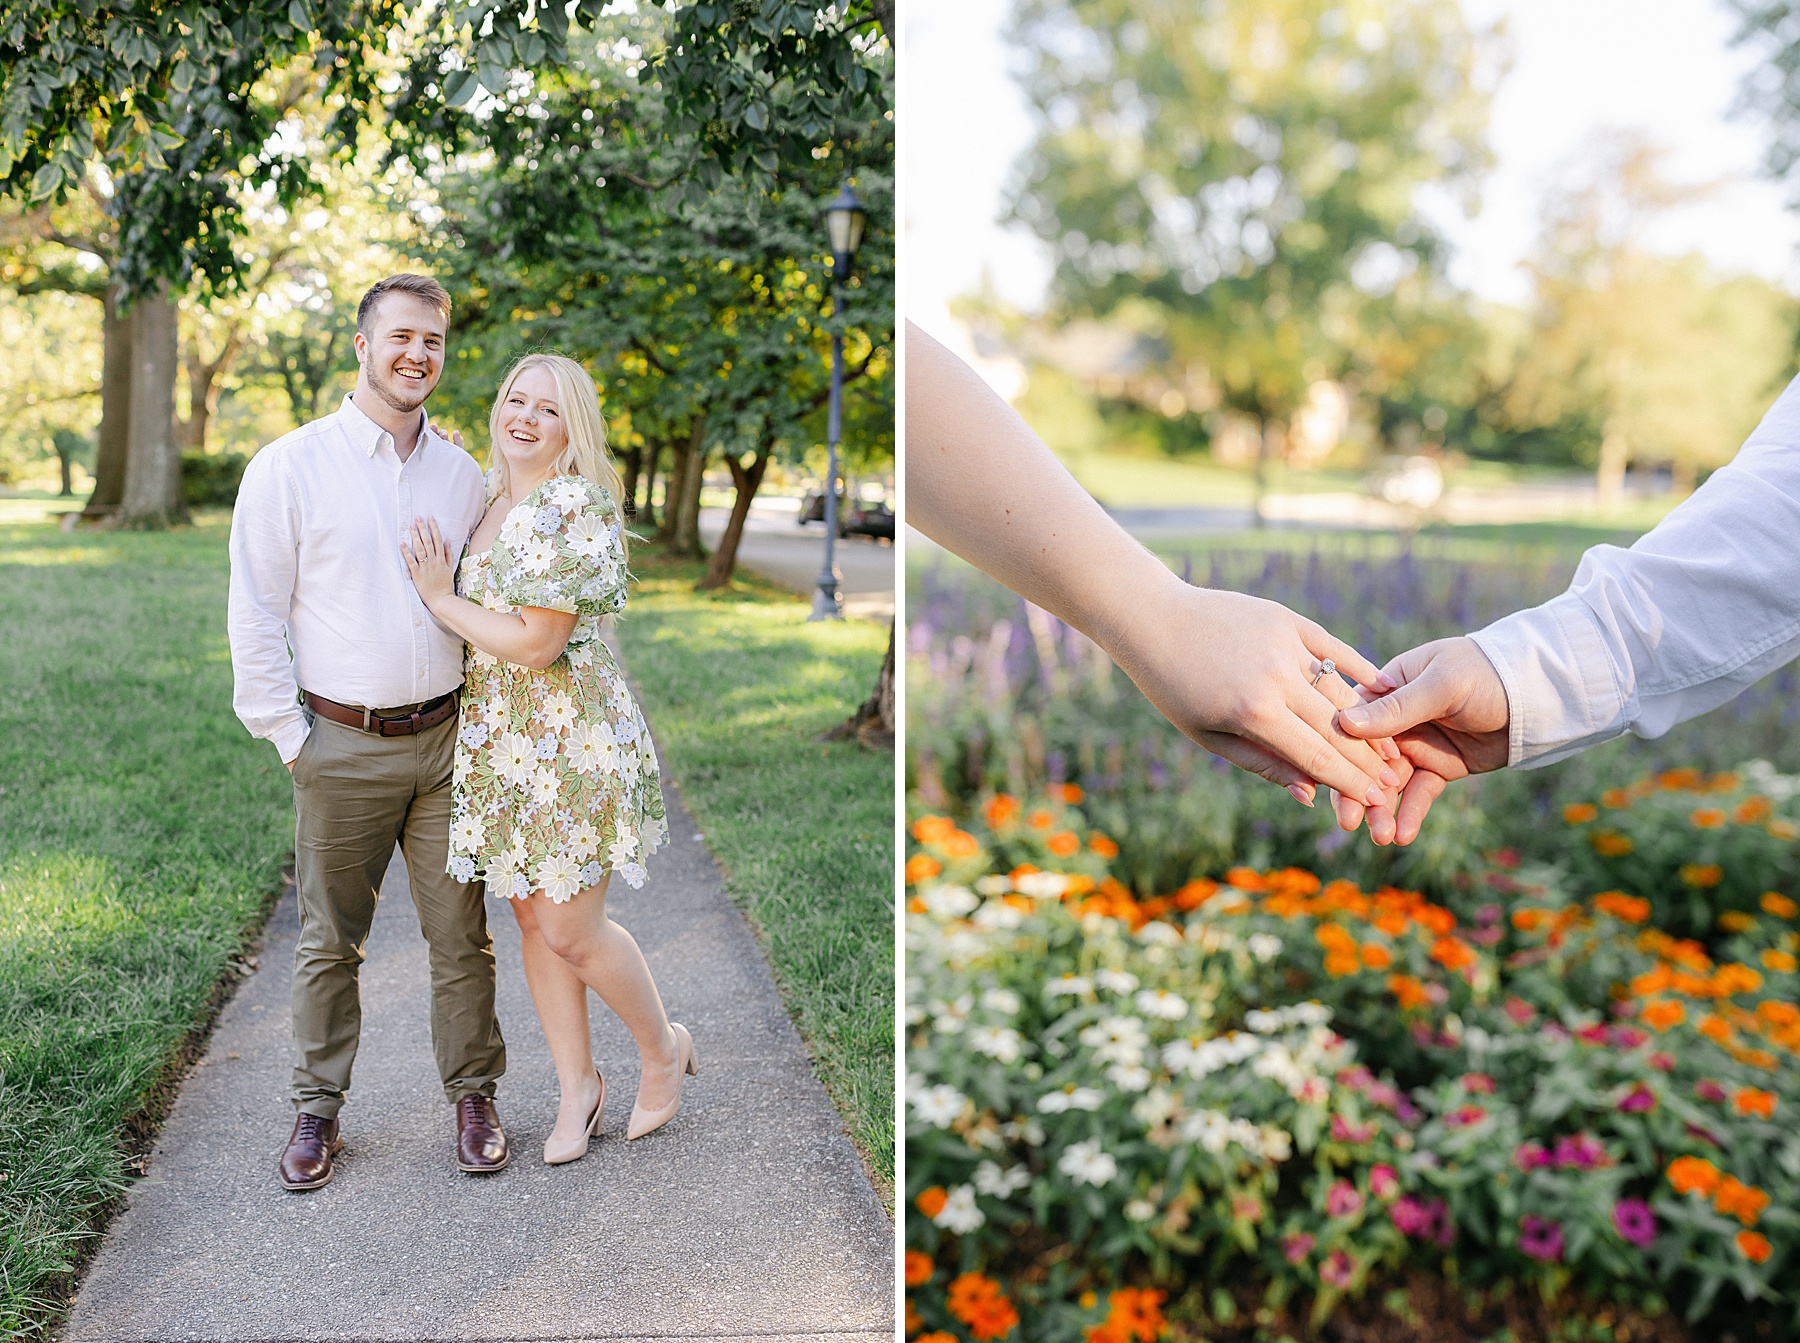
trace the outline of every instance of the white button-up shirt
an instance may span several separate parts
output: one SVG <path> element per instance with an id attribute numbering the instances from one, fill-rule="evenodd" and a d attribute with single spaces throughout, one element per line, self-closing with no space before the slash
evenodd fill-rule
<path id="1" fill-rule="evenodd" d="M 1791 382 L 1733 460 L 1629 549 L 1603 545 L 1587 551 L 1567 592 L 1540 606 L 1505 617 L 1472 636 L 1494 664 L 1505 686 L 1510 712 L 1509 765 L 1548 764 L 1628 731 L 1649 739 L 1728 700 L 1800 654 L 1800 382 Z"/>
<path id="2" fill-rule="evenodd" d="M 464 680 L 464 643 L 433 621 L 411 582 L 399 545 L 415 516 L 435 519 L 453 555 L 460 555 L 484 508 L 484 475 L 468 453 L 426 429 L 405 463 L 399 459 L 392 437 L 346 398 L 340 409 L 262 448 L 245 469 L 231 527 L 228 631 L 235 681 L 234 710 L 253 736 L 272 741 L 286 763 L 295 759 L 309 730 L 297 701 L 300 687 L 346 705 L 380 709 L 423 701 L 456 689 Z"/>

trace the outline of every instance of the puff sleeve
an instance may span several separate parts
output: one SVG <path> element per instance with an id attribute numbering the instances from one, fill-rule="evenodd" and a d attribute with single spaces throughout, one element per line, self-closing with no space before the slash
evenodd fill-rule
<path id="1" fill-rule="evenodd" d="M 510 511 L 493 546 L 490 567 L 496 591 L 511 606 L 550 609 L 583 616 L 608 614 L 621 610 L 625 603 L 626 574 L 620 512 L 605 488 L 580 476 L 564 476 L 546 482 Z"/>

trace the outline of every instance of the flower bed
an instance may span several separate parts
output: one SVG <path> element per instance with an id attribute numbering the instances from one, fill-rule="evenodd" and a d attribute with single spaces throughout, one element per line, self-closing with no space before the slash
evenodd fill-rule
<path id="1" fill-rule="evenodd" d="M 1369 1337 L 1479 1338 L 1577 1318 L 1608 1322 L 1605 1337 L 1720 1337 L 1720 1322 L 1748 1316 L 1800 1326 L 1787 1274 L 1800 1247 L 1800 1095 L 1796 904 L 1778 890 L 1738 891 L 1789 860 L 1767 816 L 1735 818 L 1745 783 L 1684 777 L 1640 789 L 1610 827 L 1650 842 L 1697 788 L 1731 804 L 1725 826 L 1689 825 L 1739 848 L 1718 853 L 1729 913 L 1708 944 L 1651 926 L 1672 888 L 1600 890 L 1546 866 L 1484 869 L 1451 907 L 1412 891 L 1323 880 L 1307 870 L 1238 868 L 1144 899 L 1112 876 L 1118 846 L 1086 824 L 1074 786 L 1031 806 L 990 794 L 963 825 L 935 814 L 916 818 L 908 867 L 907 1332 L 955 1339 L 1148 1340 L 1164 1335 L 1275 1337 L 1353 1316 L 1390 1330 Z M 1593 852 L 1599 805 L 1570 819 L 1569 852 Z"/>

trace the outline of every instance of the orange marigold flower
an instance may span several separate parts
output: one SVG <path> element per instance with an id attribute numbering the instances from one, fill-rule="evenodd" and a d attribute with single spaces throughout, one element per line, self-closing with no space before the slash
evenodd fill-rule
<path id="1" fill-rule="evenodd" d="M 968 1326 L 973 1337 L 984 1342 L 1004 1337 L 1018 1324 L 1019 1318 L 1015 1309 L 996 1281 L 977 1272 L 965 1272 L 951 1282 L 947 1293 L 946 1305 L 951 1314 Z"/>
<path id="2" fill-rule="evenodd" d="M 1592 846 L 1602 857 L 1620 857 L 1630 854 L 1633 849 L 1633 843 L 1629 838 L 1616 832 L 1603 830 L 1594 833 L 1590 840 Z"/>
<path id="3" fill-rule="evenodd" d="M 919 1211 L 928 1218 L 935 1219 L 942 1211 L 948 1200 L 947 1190 L 939 1186 L 931 1186 L 921 1191 L 915 1198 L 914 1202 Z"/>
<path id="4" fill-rule="evenodd" d="M 942 866 L 936 859 L 924 854 L 916 854 L 906 863 L 905 876 L 907 884 L 914 884 L 932 879 L 942 873 Z"/>
<path id="5" fill-rule="evenodd" d="M 1363 962 L 1369 969 L 1380 970 L 1388 968 L 1392 962 L 1392 955 L 1388 948 L 1378 943 L 1364 943 L 1360 949 L 1360 955 Z"/>
<path id="6" fill-rule="evenodd" d="M 1602 805 L 1610 809 L 1620 809 L 1628 807 L 1631 803 L 1632 797 L 1628 790 L 1621 788 L 1611 788 L 1602 793 L 1601 798 Z"/>
<path id="7" fill-rule="evenodd" d="M 1656 783 L 1666 791 L 1695 790 L 1704 786 L 1704 776 L 1700 770 L 1690 767 L 1685 767 L 1664 772 L 1656 777 Z"/>
<path id="8" fill-rule="evenodd" d="M 1522 932 L 1534 931 L 1544 923 L 1548 913 L 1542 909 L 1530 908 L 1513 910 L 1511 921 L 1515 929 Z"/>
<path id="9" fill-rule="evenodd" d="M 1709 971 L 1713 963 L 1701 943 L 1692 939 L 1672 939 L 1664 947 L 1661 953 L 1670 960 L 1697 972 Z"/>
<path id="10" fill-rule="evenodd" d="M 1800 1023 L 1800 1007 L 1793 1003 L 1775 1000 L 1766 1000 L 1758 1004 L 1755 1012 L 1758 1017 L 1776 1026 L 1790 1026 Z"/>
<path id="11" fill-rule="evenodd" d="M 1746 1116 L 1754 1114 L 1766 1120 L 1772 1118 L 1778 1099 L 1775 1093 L 1748 1087 L 1741 1087 L 1734 1093 L 1732 1099 L 1735 1112 L 1740 1115 Z"/>
<path id="12" fill-rule="evenodd" d="M 1064 830 L 1053 833 L 1046 839 L 1046 844 L 1051 853 L 1059 857 L 1068 858 L 1080 850 L 1080 839 L 1071 831 Z"/>
<path id="13" fill-rule="evenodd" d="M 1754 992 L 1761 987 L 1763 980 L 1759 971 L 1741 963 L 1731 963 L 1719 968 L 1713 977 L 1715 992 L 1722 996 Z"/>
<path id="14" fill-rule="evenodd" d="M 1682 1004 L 1671 1000 L 1657 999 L 1645 1004 L 1640 1019 L 1652 1029 L 1660 1032 L 1680 1023 L 1686 1019 L 1686 1010 Z"/>
<path id="15" fill-rule="evenodd" d="M 1592 901 L 1594 907 L 1623 921 L 1633 923 L 1643 923 L 1649 918 L 1651 910 L 1649 902 L 1643 898 L 1630 896 L 1621 891 L 1614 890 L 1597 894 Z"/>
<path id="16" fill-rule="evenodd" d="M 943 840 L 940 846 L 945 855 L 953 859 L 966 859 L 976 856 L 980 850 L 980 844 L 973 835 L 965 831 L 955 830 Z"/>
<path id="17" fill-rule="evenodd" d="M 1228 869 L 1226 876 L 1226 883 L 1234 888 L 1248 892 L 1260 892 L 1265 889 L 1266 884 L 1261 874 L 1253 869 L 1239 866 Z"/>
<path id="18" fill-rule="evenodd" d="M 1759 1188 L 1744 1184 L 1732 1176 L 1727 1175 L 1722 1180 L 1713 1198 L 1714 1207 L 1723 1215 L 1736 1216 L 1744 1226 L 1754 1226 L 1770 1202 L 1770 1196 Z"/>
<path id="19" fill-rule="evenodd" d="M 1714 792 L 1730 792 L 1736 790 L 1740 785 L 1741 781 L 1739 775 L 1734 772 L 1727 771 L 1714 774 L 1705 786 Z"/>
<path id="20" fill-rule="evenodd" d="M 1217 883 L 1202 879 L 1188 881 L 1175 893 L 1174 900 L 1176 907 L 1184 911 L 1190 911 L 1197 908 L 1214 895 L 1218 888 Z"/>
<path id="21" fill-rule="evenodd" d="M 1800 829 L 1794 823 L 1783 818 L 1777 818 L 1768 822 L 1765 828 L 1771 836 L 1786 841 L 1790 841 L 1800 838 Z"/>
<path id="22" fill-rule="evenodd" d="M 1409 1010 L 1421 1006 L 1429 1000 L 1424 982 L 1411 975 L 1396 974 L 1389 977 L 1386 988 L 1395 996 L 1402 1010 Z"/>
<path id="23" fill-rule="evenodd" d="M 1052 826 L 1054 819 L 1049 811 L 1042 809 L 1036 809 L 1026 818 L 1026 822 L 1032 829 L 1047 830 Z"/>
<path id="24" fill-rule="evenodd" d="M 1680 877 L 1683 882 L 1696 888 L 1703 889 L 1710 888 L 1718 885 L 1722 879 L 1722 868 L 1714 864 L 1699 865 L 1695 864 L 1687 864 L 1680 867 Z"/>
<path id="25" fill-rule="evenodd" d="M 919 1286 L 927 1282 L 932 1275 L 934 1267 L 931 1257 L 920 1251 L 908 1248 L 905 1252 L 904 1261 L 904 1280 L 907 1287 Z"/>
<path id="26" fill-rule="evenodd" d="M 1361 968 L 1361 963 L 1354 951 L 1331 951 L 1324 959 L 1324 970 L 1333 977 L 1341 977 L 1357 973 Z"/>
<path id="27" fill-rule="evenodd" d="M 1745 1065 L 1772 1072 L 1778 1065 L 1779 1061 L 1776 1055 L 1766 1050 L 1745 1048 L 1731 1051 L 1733 1057 Z"/>
<path id="28" fill-rule="evenodd" d="M 913 1343 L 962 1343 L 954 1334 L 942 1330 L 920 1335 Z"/>
<path id="29" fill-rule="evenodd" d="M 1739 824 L 1756 824 L 1767 820 L 1772 813 L 1772 804 L 1768 798 L 1760 795 L 1754 795 L 1744 800 L 1734 809 L 1732 819 Z"/>
<path id="30" fill-rule="evenodd" d="M 1455 916 L 1448 910 L 1442 907 L 1421 903 L 1414 911 L 1412 916 L 1414 921 L 1439 938 L 1447 936 L 1455 926 Z"/>
<path id="31" fill-rule="evenodd" d="M 1702 1034 L 1722 1044 L 1729 1038 L 1731 1031 L 1729 1024 L 1716 1015 L 1708 1014 L 1699 1020 L 1696 1027 Z"/>
<path id="32" fill-rule="evenodd" d="M 1477 958 L 1472 946 L 1455 937 L 1442 937 L 1434 944 L 1430 953 L 1431 959 L 1444 966 L 1448 970 L 1457 971 L 1475 963 Z"/>
<path id="33" fill-rule="evenodd" d="M 1793 899 L 1774 891 L 1763 893 L 1760 899 L 1761 908 L 1766 912 L 1777 917 L 1792 919 L 1800 909 Z"/>
<path id="34" fill-rule="evenodd" d="M 1120 847 L 1109 836 L 1096 832 L 1089 836 L 1088 846 L 1092 852 L 1104 859 L 1109 860 L 1118 856 Z"/>
<path id="35" fill-rule="evenodd" d="M 1598 815 L 1598 808 L 1589 803 L 1570 803 L 1563 808 L 1562 815 L 1565 822 L 1572 824 L 1580 824 L 1590 822 L 1596 819 Z"/>
<path id="36" fill-rule="evenodd" d="M 1672 985 L 1673 973 L 1668 966 L 1659 964 L 1653 969 L 1635 976 L 1630 982 L 1630 987 L 1633 994 L 1640 997 L 1648 997 L 1665 991 Z"/>
<path id="37" fill-rule="evenodd" d="M 1717 1168 L 1710 1162 L 1696 1156 L 1681 1156 L 1672 1161 L 1666 1170 L 1666 1176 L 1677 1193 L 1684 1195 L 1696 1191 L 1709 1198 L 1719 1186 L 1722 1177 Z"/>
<path id="38" fill-rule="evenodd" d="M 1739 1253 L 1751 1261 L 1760 1264 L 1767 1260 L 1772 1252 L 1772 1247 L 1767 1238 L 1759 1233 L 1748 1231 L 1740 1231 L 1733 1240 Z"/>
<path id="39" fill-rule="evenodd" d="M 1046 789 L 1047 795 L 1068 805 L 1078 805 L 1083 802 L 1085 795 L 1084 790 L 1078 785 L 1069 783 L 1051 785 Z"/>
<path id="40" fill-rule="evenodd" d="M 924 1319 L 919 1314 L 911 1298 L 907 1297 L 904 1302 L 905 1309 L 904 1320 L 904 1333 L 909 1337 L 919 1332 L 924 1327 Z"/>
<path id="41" fill-rule="evenodd" d="M 1723 810 L 1715 808 L 1698 808 L 1690 813 L 1690 821 L 1696 828 L 1709 829 L 1724 827 L 1728 818 Z"/>
<path id="42" fill-rule="evenodd" d="M 1160 1308 L 1167 1295 L 1158 1289 L 1125 1288 L 1110 1293 L 1108 1298 L 1109 1312 L 1107 1320 L 1088 1329 L 1087 1336 L 1091 1343 L 1152 1343 L 1166 1332 L 1167 1325 Z"/>
<path id="43" fill-rule="evenodd" d="M 1341 925 L 1334 922 L 1325 922 L 1318 925 L 1315 931 L 1315 939 L 1323 946 L 1330 950 L 1350 953 L 1354 953 L 1357 944 L 1351 933 Z"/>
<path id="44" fill-rule="evenodd" d="M 999 829 L 1018 817 L 1022 809 L 1018 799 L 1008 794 L 1001 793 L 994 796 L 985 807 L 984 816 L 990 829 Z"/>
<path id="45" fill-rule="evenodd" d="M 953 821 L 941 816 L 929 815 L 919 819 L 913 826 L 913 836 L 921 843 L 933 844 L 940 843 L 957 829 Z"/>
<path id="46" fill-rule="evenodd" d="M 1722 931 L 1737 933 L 1745 931 L 1754 925 L 1754 917 L 1746 912 L 1733 910 L 1722 913 L 1717 920 L 1718 925 Z"/>
<path id="47" fill-rule="evenodd" d="M 1397 938 L 1403 936 L 1410 922 L 1406 915 L 1398 911 L 1388 910 L 1378 914 L 1370 921 L 1374 927 L 1392 937 Z"/>

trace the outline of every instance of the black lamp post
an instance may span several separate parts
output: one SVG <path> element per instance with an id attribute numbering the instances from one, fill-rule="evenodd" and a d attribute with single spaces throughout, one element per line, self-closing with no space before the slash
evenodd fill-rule
<path id="1" fill-rule="evenodd" d="M 832 364 L 828 421 L 828 466 L 824 504 L 825 542 L 823 562 L 809 620 L 842 619 L 842 606 L 834 552 L 837 535 L 838 467 L 837 453 L 841 431 L 842 372 L 842 336 L 834 332 L 832 339 Z M 837 288 L 849 276 L 852 260 L 861 240 L 866 217 L 863 206 L 846 182 L 839 194 L 825 209 L 828 238 L 833 257 L 832 280 L 832 316 L 841 308 Z"/>

